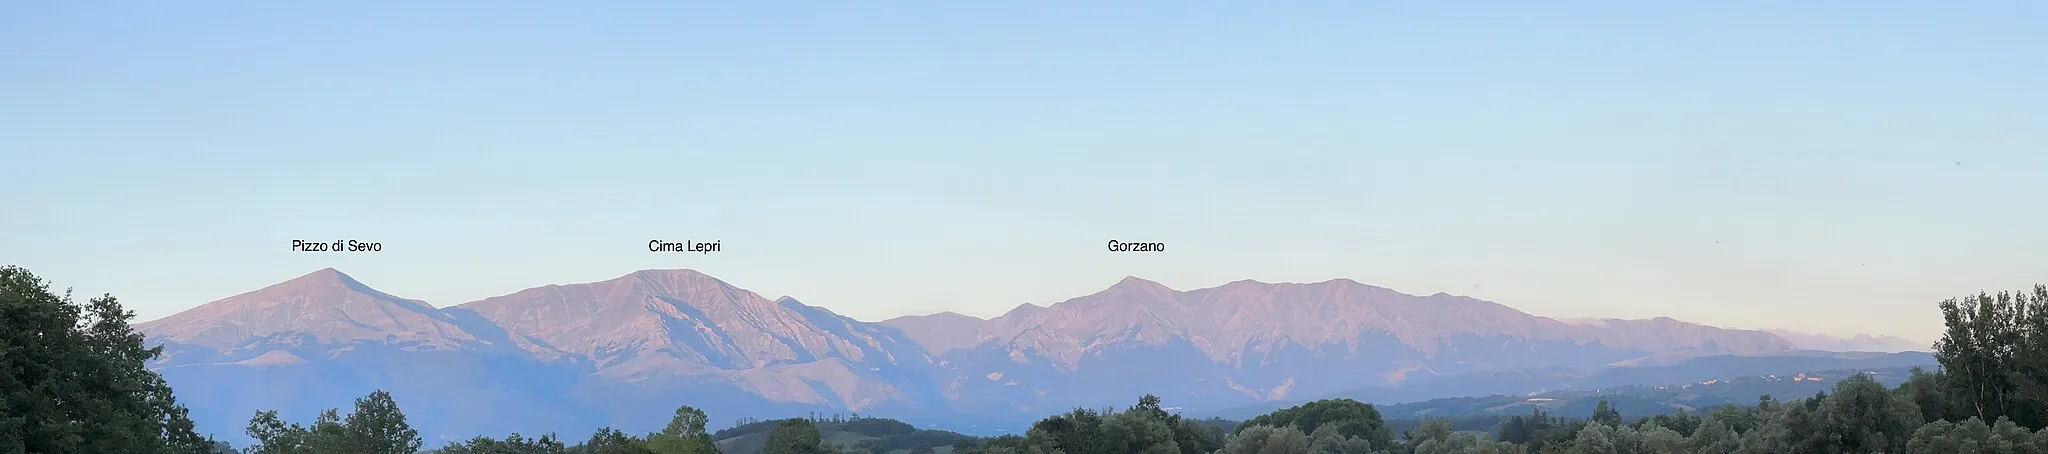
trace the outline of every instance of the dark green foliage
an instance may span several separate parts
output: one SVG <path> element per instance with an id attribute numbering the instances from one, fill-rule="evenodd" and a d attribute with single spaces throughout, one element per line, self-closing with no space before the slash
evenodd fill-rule
<path id="1" fill-rule="evenodd" d="M 1025 437 L 1014 435 L 1003 435 L 984 439 L 957 443 L 953 445 L 955 454 L 1021 453 L 1028 451 L 1029 441 Z"/>
<path id="2" fill-rule="evenodd" d="M 257 442 L 248 449 L 251 453 L 283 454 L 345 452 L 371 454 L 411 454 L 419 451 L 423 443 L 416 431 L 407 425 L 403 413 L 388 393 L 379 390 L 356 400 L 354 409 L 345 420 L 333 408 L 323 411 L 310 427 L 284 423 L 274 411 L 259 412 L 248 425 L 247 434 Z"/>
<path id="3" fill-rule="evenodd" d="M 840 424 L 840 430 L 867 436 L 881 438 L 909 435 L 919 431 L 912 425 L 891 419 L 871 418 L 862 418 L 856 417 Z"/>
<path id="4" fill-rule="evenodd" d="M 1912 433 L 1922 424 L 1920 411 L 1910 399 L 1889 392 L 1881 385 L 1861 374 L 1843 379 L 1835 384 L 1835 391 L 1827 400 L 1822 408 L 1819 433 L 1830 433 L 1828 447 L 1844 452 L 1898 452 L 1903 450 Z"/>
<path id="5" fill-rule="evenodd" d="M 1570 440 L 1583 428 L 1584 422 L 1551 416 L 1539 408 L 1532 410 L 1531 414 L 1526 416 L 1514 416 L 1501 423 L 1496 440 L 1535 446 L 1541 446 L 1545 444 Z"/>
<path id="6" fill-rule="evenodd" d="M 999 438 L 960 452 L 994 452 L 1017 451 L 1078 453 L 1082 452 L 1181 453 L 1209 453 L 1224 447 L 1224 433 L 1217 422 L 1187 419 L 1166 411 L 1156 396 L 1141 396 L 1137 404 L 1122 411 L 1107 410 L 1103 412 L 1081 409 L 1040 420 L 1021 438 Z"/>
<path id="7" fill-rule="evenodd" d="M 577 447 L 576 451 L 583 454 L 651 454 L 650 450 L 643 446 L 640 441 L 617 430 L 609 427 L 598 429 L 584 444 Z"/>
<path id="8" fill-rule="evenodd" d="M 564 454 L 568 449 L 551 434 L 547 434 L 535 439 L 528 439 L 514 432 L 501 441 L 485 436 L 479 436 L 468 441 L 438 450 L 438 454 Z"/>
<path id="9" fill-rule="evenodd" d="M 836 439 L 842 433 L 868 438 L 857 442 L 850 446 L 838 446 L 836 448 L 864 452 L 887 452 L 927 447 L 937 448 L 961 445 L 979 445 L 982 439 L 949 431 L 920 429 L 896 420 L 854 415 L 812 420 L 822 440 Z M 783 421 L 758 422 L 719 430 L 711 438 L 720 442 L 724 449 L 740 452 L 758 450 L 774 427 Z"/>
<path id="10" fill-rule="evenodd" d="M 184 407 L 176 402 L 166 382 L 144 365 L 161 354 L 161 347 L 145 347 L 144 339 L 128 325 L 133 316 L 108 294 L 77 305 L 68 294 L 60 296 L 50 291 L 47 284 L 24 268 L 0 266 L 0 453 L 211 453 L 214 444 L 196 433 Z"/>
<path id="11" fill-rule="evenodd" d="M 1985 420 L 2007 417 L 2023 428 L 2041 428 L 2048 424 L 2048 286 L 2037 285 L 2029 292 L 2002 292 L 1994 295 L 1983 293 L 1939 303 L 1946 327 L 1944 335 L 1935 345 L 1935 355 L 1946 375 L 1947 405 L 1956 408 L 1941 413 L 1957 413 Z"/>
<path id="12" fill-rule="evenodd" d="M 1495 435 L 1497 440 L 1518 443 L 1525 443 L 1531 439 L 1530 432 L 1528 426 L 1528 420 L 1518 416 L 1509 419 L 1501 424 Z"/>
<path id="13" fill-rule="evenodd" d="M 410 454 L 419 451 L 423 443 L 418 433 L 407 424 L 406 419 L 388 392 L 378 390 L 365 397 L 357 400 L 354 411 L 348 416 L 343 426 L 345 436 L 354 452 L 366 454 Z"/>
<path id="14" fill-rule="evenodd" d="M 1416 454 L 1452 454 L 1475 453 L 1504 454 L 1524 452 L 1522 445 L 1485 439 L 1468 432 L 1455 431 L 1449 422 L 1442 420 L 1427 420 L 1414 429 L 1404 433 L 1404 450 Z"/>
<path id="15" fill-rule="evenodd" d="M 709 418 L 704 411 L 686 405 L 678 407 L 670 422 L 664 427 L 663 431 L 649 435 L 641 446 L 647 451 L 656 454 L 714 454 L 719 452 L 711 436 L 704 430 Z"/>
<path id="16" fill-rule="evenodd" d="M 1100 431 L 1101 418 L 1095 411 L 1086 409 L 1077 409 L 1067 414 L 1049 417 L 1036 422 L 1027 433 L 1026 437 L 1029 441 L 1029 445 L 1048 450 L 1058 450 L 1066 452 L 1104 452 L 1106 444 Z"/>
<path id="17" fill-rule="evenodd" d="M 1217 417 L 1209 417 L 1211 418 L 1197 420 L 1195 419 L 1186 419 L 1202 426 L 1215 429 L 1222 433 L 1232 433 L 1242 423 L 1239 421 L 1230 420 Z"/>
<path id="18" fill-rule="evenodd" d="M 1613 426 L 1621 424 L 1622 416 L 1617 409 L 1612 408 L 1607 400 L 1603 399 L 1598 401 L 1591 417 L 1591 422 Z"/>
<path id="19" fill-rule="evenodd" d="M 704 429 L 709 419 L 704 411 L 685 405 L 679 407 L 669 423 L 660 434 L 682 437 L 689 437 L 708 436 Z"/>
<path id="20" fill-rule="evenodd" d="M 841 430 L 878 438 L 861 441 L 855 448 L 867 452 L 886 452 L 903 449 L 929 448 L 947 446 L 955 446 L 963 442 L 972 442 L 977 438 L 948 431 L 926 430 L 913 430 L 909 432 L 902 432 L 895 430 L 885 431 L 883 435 L 874 435 L 870 433 L 852 430 L 852 425 L 842 426 Z M 877 421 L 884 421 L 907 427 L 907 424 L 885 419 Z M 860 428 L 868 430 L 876 429 L 875 425 Z"/>
<path id="21" fill-rule="evenodd" d="M 1327 399 L 1311 402 L 1303 405 L 1280 410 L 1248 420 L 1240 428 L 1251 426 L 1294 427 L 1306 433 L 1313 433 L 1326 424 L 1335 424 L 1338 428 L 1336 434 L 1345 437 L 1360 437 L 1376 449 L 1392 448 L 1392 431 L 1388 428 L 1379 411 L 1372 405 L 1349 399 Z"/>
<path id="22" fill-rule="evenodd" d="M 734 426 L 719 430 L 710 436 L 715 440 L 722 440 L 740 437 L 748 434 L 759 433 L 764 434 L 772 430 L 781 420 L 764 421 L 742 418 Z"/>
<path id="23" fill-rule="evenodd" d="M 1313 444 L 1309 436 L 1293 426 L 1277 427 L 1266 425 L 1247 424 L 1240 427 L 1238 431 L 1227 439 L 1220 453 L 1227 454 L 1299 453 L 1307 451 Z"/>
<path id="24" fill-rule="evenodd" d="M 1960 421 L 1970 417 L 1964 407 L 1952 404 L 1950 391 L 1946 374 L 1930 373 L 1919 368 L 1913 368 L 1909 378 L 1897 388 L 1895 392 L 1913 402 L 1921 412 L 1920 421 Z"/>
<path id="25" fill-rule="evenodd" d="M 1701 424 L 1692 435 L 1688 436 L 1683 445 L 1688 452 L 1703 453 L 1720 453 L 1735 452 L 1740 445 L 1741 439 L 1741 434 L 1732 430 L 1718 418 L 1710 415 Z"/>
<path id="26" fill-rule="evenodd" d="M 1224 429 L 1213 421 L 1205 421 L 1181 418 L 1175 414 L 1174 441 L 1183 453 L 1191 454 L 1210 453 L 1222 448 L 1226 440 Z"/>
<path id="27" fill-rule="evenodd" d="M 781 421 L 769 432 L 765 447 L 764 454 L 811 454 L 825 452 L 822 447 L 820 435 L 816 426 L 809 420 L 796 418 Z"/>
<path id="28" fill-rule="evenodd" d="M 1668 428 L 1683 436 L 1690 436 L 1696 429 L 1701 422 L 1701 418 L 1694 416 L 1681 408 L 1674 414 L 1660 414 L 1638 421 L 1634 427 L 1640 430 L 1652 426 Z"/>

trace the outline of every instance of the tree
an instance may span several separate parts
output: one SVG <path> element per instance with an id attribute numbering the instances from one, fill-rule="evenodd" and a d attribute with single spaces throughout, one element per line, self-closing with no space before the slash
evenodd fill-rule
<path id="1" fill-rule="evenodd" d="M 1937 420 L 1924 425 L 1917 429 L 1909 441 L 1905 452 L 1909 454 L 1948 454 L 1966 452 L 1954 435 L 1956 424 L 1946 421 Z M 1981 421 L 1973 418 L 1968 420 L 1981 424 Z"/>
<path id="2" fill-rule="evenodd" d="M 1181 450 L 1174 440 L 1174 425 L 1163 412 L 1144 408 L 1142 402 L 1140 407 L 1103 418 L 1101 431 L 1105 443 L 1112 452 L 1127 452 L 1131 453 L 1148 452 L 1168 453 L 1179 454 Z"/>
<path id="3" fill-rule="evenodd" d="M 686 405 L 677 408 L 671 420 L 662 431 L 648 436 L 644 446 L 647 451 L 658 454 L 714 454 L 720 452 L 705 429 L 708 417 L 704 411 Z"/>
<path id="4" fill-rule="evenodd" d="M 405 416 L 387 391 L 377 390 L 366 396 L 356 400 L 354 411 L 349 414 L 343 427 L 347 443 L 352 452 L 367 454 L 410 454 L 418 452 L 424 442 L 418 433 L 407 424 Z"/>
<path id="5" fill-rule="evenodd" d="M 2008 416 L 2024 427 L 2039 428 L 2048 423 L 2048 286 L 2036 285 L 2031 292 L 2002 292 L 1995 295 L 1984 293 L 1939 302 L 1946 330 L 1935 346 L 1935 355 L 1945 373 L 1950 405 L 1961 410 L 1953 412 L 1988 420 Z"/>
<path id="6" fill-rule="evenodd" d="M 705 428 L 708 418 L 704 411 L 685 405 L 677 408 L 674 416 L 661 433 L 667 435 L 683 437 L 694 437 L 707 434 Z"/>
<path id="7" fill-rule="evenodd" d="M 640 441 L 617 430 L 610 427 L 604 427 L 595 432 L 581 447 L 584 454 L 648 454 L 652 452 L 640 445 Z"/>
<path id="8" fill-rule="evenodd" d="M 372 454 L 412 454 L 418 452 L 423 443 L 417 432 L 408 425 L 402 412 L 387 392 L 377 390 L 362 398 L 356 399 L 353 412 L 345 419 L 333 408 L 320 413 L 310 427 L 288 424 L 280 419 L 275 411 L 257 412 L 247 427 L 247 434 L 257 442 L 247 449 L 254 454 L 285 454 L 342 452 Z"/>
<path id="9" fill-rule="evenodd" d="M 1911 369 L 1909 378 L 1896 389 L 1896 393 L 1913 402 L 1920 411 L 1919 422 L 1924 423 L 1942 420 L 1955 421 L 1965 419 L 1969 416 L 1960 408 L 1951 404 L 1946 374 L 1930 373 L 1917 366 Z"/>
<path id="10" fill-rule="evenodd" d="M 1834 393 L 1827 397 L 1817 433 L 1829 434 L 1830 440 L 1824 444 L 1843 452 L 1898 452 L 1906 448 L 1906 444 L 1915 430 L 1921 426 L 1921 410 L 1905 396 L 1890 393 L 1880 384 L 1863 374 L 1856 374 L 1837 382 L 1833 388 Z"/>
<path id="11" fill-rule="evenodd" d="M 1700 418 L 1681 408 L 1672 414 L 1660 414 L 1638 421 L 1636 425 L 1639 431 L 1644 430 L 1651 424 L 1659 427 L 1670 428 L 1682 436 L 1690 436 L 1702 422 Z"/>
<path id="12" fill-rule="evenodd" d="M 1611 406 L 1607 400 L 1601 399 L 1596 404 L 1591 417 L 1592 422 L 1614 426 L 1621 424 L 1622 415 L 1615 409 Z"/>
<path id="13" fill-rule="evenodd" d="M 1049 417 L 1036 422 L 1026 435 L 1027 446 L 1050 452 L 1057 450 L 1070 453 L 1089 452 L 1105 452 L 1107 442 L 1100 429 L 1102 416 L 1093 410 L 1083 409 L 1076 409 L 1066 414 Z"/>
<path id="14" fill-rule="evenodd" d="M 1350 399 L 1326 399 L 1312 402 L 1252 418 L 1239 427 L 1240 432 L 1246 427 L 1262 425 L 1276 427 L 1294 427 L 1306 433 L 1313 433 L 1326 424 L 1337 424 L 1340 429 L 1339 434 L 1348 437 L 1356 436 L 1367 441 L 1377 449 L 1388 449 L 1393 447 L 1393 433 L 1386 425 L 1379 411 L 1371 405 Z"/>
<path id="15" fill-rule="evenodd" d="M 1648 448 L 1642 435 L 1633 428 L 1625 425 L 1589 424 L 1578 433 L 1572 444 L 1572 452 L 1587 454 L 1632 454 L 1648 452 Z"/>
<path id="16" fill-rule="evenodd" d="M 1684 454 L 1694 452 L 1687 449 L 1684 436 L 1675 430 L 1657 425 L 1652 425 L 1645 429 L 1641 430 L 1643 443 L 1647 453 L 1660 454 Z"/>
<path id="17" fill-rule="evenodd" d="M 1208 425 L 1196 420 L 1181 418 L 1176 421 L 1174 429 L 1174 441 L 1183 454 L 1205 454 L 1212 453 L 1224 447 L 1225 437 L 1223 430 L 1217 426 Z"/>
<path id="18" fill-rule="evenodd" d="M 1307 436 L 1294 426 L 1279 428 L 1263 425 L 1241 427 L 1238 432 L 1227 439 L 1224 447 L 1220 452 L 1224 454 L 1237 454 L 1298 453 L 1308 451 L 1310 443 Z"/>
<path id="19" fill-rule="evenodd" d="M 1161 399 L 1155 395 L 1149 394 L 1145 394 L 1139 398 L 1138 404 L 1127 410 L 1127 412 L 1140 414 L 1141 416 L 1153 419 L 1165 419 L 1170 415 L 1163 408 L 1161 404 Z"/>
<path id="20" fill-rule="evenodd" d="M 1310 441 L 1309 452 L 1313 454 L 1368 454 L 1374 451 L 1370 442 L 1357 436 L 1345 436 L 1335 424 L 1326 424 L 1309 435 Z"/>
<path id="21" fill-rule="evenodd" d="M 143 337 L 128 324 L 135 317 L 108 294 L 77 305 L 67 291 L 62 297 L 50 291 L 47 283 L 24 268 L 10 266 L 0 267 L 0 452 L 73 453 L 211 453 L 214 444 L 197 433 L 185 407 L 178 403 L 162 377 L 146 368 L 146 363 L 162 355 L 162 347 L 146 347 Z"/>
<path id="22" fill-rule="evenodd" d="M 1226 440 L 1219 422 L 1188 419 L 1166 411 L 1157 396 L 1147 395 L 1139 398 L 1137 404 L 1120 411 L 1109 409 L 1098 411 L 1083 408 L 1037 421 L 1026 434 L 1022 444 L 1013 448 L 1023 451 L 1080 453 L 1085 452 L 1120 452 L 1174 454 L 1208 454 L 1224 447 Z"/>
<path id="23" fill-rule="evenodd" d="M 779 423 L 770 431 L 765 444 L 764 454 L 812 454 L 824 452 L 822 449 L 820 435 L 817 428 L 810 420 L 798 418 L 784 420 Z"/>
<path id="24" fill-rule="evenodd" d="M 1787 405 L 1782 405 L 1767 397 L 1759 399 L 1758 407 L 1747 411 L 1727 407 L 1725 412 L 1719 411 L 1709 417 L 1718 420 L 1734 421 L 1727 426 L 1740 434 L 1739 453 L 1752 454 L 1771 454 L 1793 452 L 1787 441 L 1791 436 L 1785 424 L 1788 412 Z"/>
<path id="25" fill-rule="evenodd" d="M 562 454 L 567 451 L 566 447 L 556 439 L 552 433 L 544 435 L 536 439 L 529 439 L 517 433 L 512 433 L 505 440 L 499 441 L 486 436 L 479 436 L 467 441 L 438 450 L 435 454 Z"/>
<path id="26" fill-rule="evenodd" d="M 1447 421 L 1433 419 L 1424 422 L 1415 429 L 1406 433 L 1406 441 L 1409 451 L 1418 454 L 1456 454 L 1475 453 L 1494 454 L 1523 453 L 1524 448 L 1511 443 L 1483 439 L 1470 433 L 1456 432 Z"/>
<path id="27" fill-rule="evenodd" d="M 1703 453 L 1726 453 L 1737 452 L 1741 442 L 1740 435 L 1732 430 L 1717 417 L 1710 414 L 1684 443 L 1688 452 Z"/>

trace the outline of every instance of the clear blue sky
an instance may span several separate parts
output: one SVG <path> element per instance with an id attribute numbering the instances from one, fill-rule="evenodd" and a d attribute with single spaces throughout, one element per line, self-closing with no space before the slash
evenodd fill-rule
<path id="1" fill-rule="evenodd" d="M 1306 282 L 1346 277 L 1415 294 L 1463 293 L 1549 316 L 1675 317 L 1709 324 L 1935 337 L 1940 298 L 2048 282 L 2048 8 L 2042 2 L 1476 2 L 1291 2 L 1286 7 L 1165 2 L 890 2 L 886 6 L 632 3 L 520 4 L 459 2 L 18 2 L 0 6 L 0 254 L 82 294 L 116 293 L 147 320 L 332 265 L 388 292 L 446 306 L 550 283 L 592 282 L 647 268 L 695 268 L 771 297 L 787 294 L 864 320 L 947 310 L 985 316 L 1089 293 L 1134 274 L 1188 290 L 1243 279 Z M 291 253 L 290 239 L 381 241 L 383 253 L 348 255 Z M 648 253 L 648 239 L 721 240 L 726 251 L 710 255 Z M 1166 254 L 1109 255 L 1109 239 L 1166 241 Z"/>

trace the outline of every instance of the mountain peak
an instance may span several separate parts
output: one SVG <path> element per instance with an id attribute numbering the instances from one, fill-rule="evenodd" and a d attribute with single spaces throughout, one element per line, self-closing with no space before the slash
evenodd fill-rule
<path id="1" fill-rule="evenodd" d="M 860 328 L 860 322 L 786 296 L 773 300 L 689 268 L 637 271 L 606 281 L 533 288 L 459 305 L 515 335 L 512 340 L 521 348 L 543 357 L 582 356 L 598 363 L 604 373 L 635 377 L 674 361 L 721 370 L 745 370 L 777 364 L 799 364 L 830 358 L 879 364 L 897 361 L 900 352 L 889 350 L 896 342 L 888 333 Z"/>
<path id="2" fill-rule="evenodd" d="M 691 269 L 648 269 L 635 271 L 598 284 L 615 284 L 633 286 L 642 286 L 652 289 L 656 293 L 671 293 L 688 292 L 692 289 L 716 289 L 722 291 L 738 290 L 738 288 L 722 280 L 699 271 Z"/>
<path id="3" fill-rule="evenodd" d="M 1163 284 L 1135 276 L 1126 276 L 1117 283 L 1112 286 L 1112 288 L 1116 287 L 1139 286 L 1143 287 L 1158 286 L 1163 286 Z"/>
<path id="4" fill-rule="evenodd" d="M 403 298 L 377 290 L 334 268 L 328 267 L 256 290 L 215 301 L 160 319 L 137 325 L 139 330 L 188 343 L 216 346 L 232 345 L 250 339 L 282 333 L 307 333 L 322 341 L 348 342 L 383 338 L 388 334 L 394 339 L 415 340 L 431 344 L 467 341 L 474 338 L 449 325 L 450 317 L 422 301 Z"/>
<path id="5" fill-rule="evenodd" d="M 1128 276 L 1101 292 L 1096 293 L 1100 295 L 1132 293 L 1155 294 L 1171 294 L 1176 291 L 1160 283 L 1133 276 Z"/>
<path id="6" fill-rule="evenodd" d="M 718 279 L 693 269 L 645 269 L 635 271 L 621 277 L 664 279 L 705 279 L 716 280 Z"/>
<path id="7" fill-rule="evenodd" d="M 282 282 L 278 285 L 296 283 L 310 284 L 327 283 L 341 283 L 345 284 L 352 283 L 359 285 L 361 284 L 352 277 L 332 267 L 326 267 Z"/>

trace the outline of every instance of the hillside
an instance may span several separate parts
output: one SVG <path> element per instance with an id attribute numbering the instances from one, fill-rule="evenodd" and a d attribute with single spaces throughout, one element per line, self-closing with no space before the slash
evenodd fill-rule
<path id="1" fill-rule="evenodd" d="M 956 443 L 976 441 L 977 437 L 947 431 L 918 429 L 909 424 L 891 419 L 862 417 L 858 416 L 845 417 L 835 416 L 812 419 L 823 442 L 847 451 L 905 454 L 919 447 L 932 448 L 936 453 L 945 454 L 951 452 Z M 728 454 L 757 454 L 763 452 L 768 434 L 779 420 L 749 422 L 715 432 L 712 436 L 721 452 Z"/>

